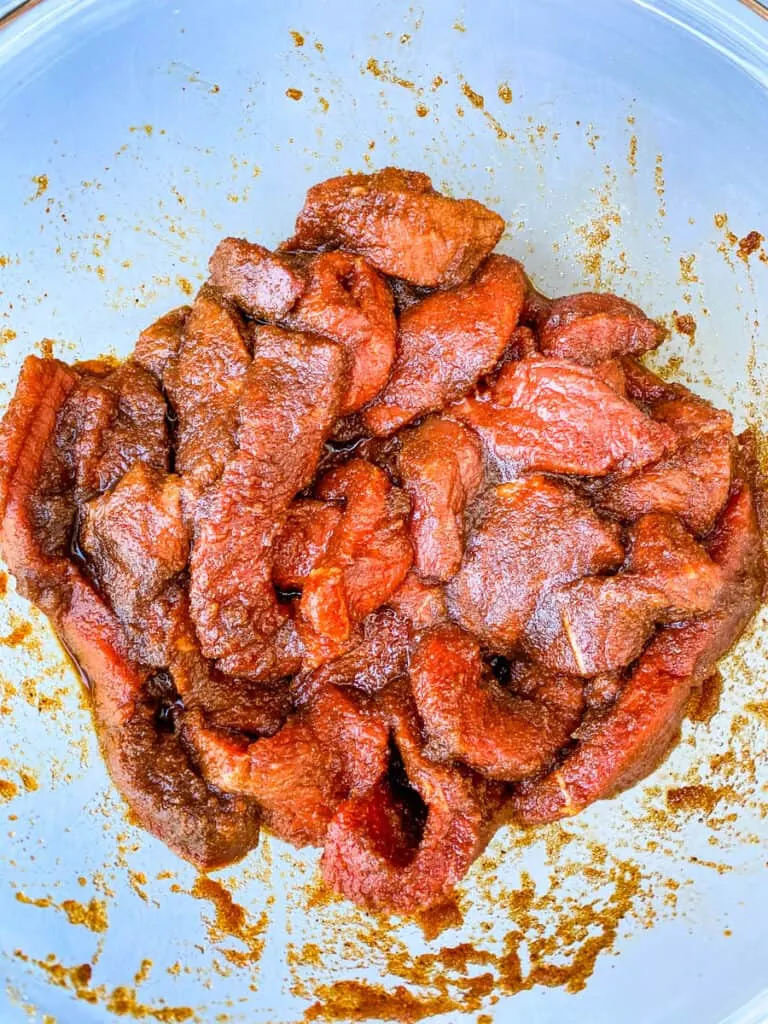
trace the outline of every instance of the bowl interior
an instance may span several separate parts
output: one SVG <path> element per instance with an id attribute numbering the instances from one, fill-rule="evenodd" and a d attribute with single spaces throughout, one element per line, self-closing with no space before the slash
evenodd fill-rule
<path id="1" fill-rule="evenodd" d="M 461 3 L 282 3 L 122 0 L 50 0 L 30 6 L 0 31 L 0 399 L 8 401 L 23 355 L 43 347 L 66 360 L 129 351 L 140 328 L 198 288 L 216 240 L 231 233 L 272 245 L 289 234 L 307 186 L 332 174 L 393 164 L 426 170 L 441 189 L 482 199 L 506 217 L 502 249 L 522 259 L 543 291 L 614 289 L 667 321 L 671 334 L 654 363 L 735 413 L 739 426 L 768 424 L 768 347 L 762 327 L 768 311 L 768 137 L 768 23 L 738 2 L 619 0 Z M 565 823 L 527 835 L 502 829 L 444 913 L 418 923 L 377 920 L 327 896 L 317 882 L 317 852 L 292 850 L 267 836 L 245 863 L 204 880 L 129 822 L 105 775 L 78 682 L 43 622 L 9 584 L 0 612 L 0 812 L 7 826 L 0 856 L 0 948 L 8 983 L 2 1020 L 105 1021 L 128 1013 L 156 1020 L 287 1022 L 301 1019 L 490 1021 L 697 1022 L 761 1019 L 760 991 L 766 984 L 765 765 L 768 707 L 762 618 L 724 664 L 720 709 L 708 723 L 687 722 L 678 748 L 648 782 Z"/>

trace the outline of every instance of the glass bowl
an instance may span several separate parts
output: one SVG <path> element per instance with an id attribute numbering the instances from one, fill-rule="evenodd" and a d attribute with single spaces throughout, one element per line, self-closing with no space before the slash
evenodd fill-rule
<path id="1" fill-rule="evenodd" d="M 0 401 L 7 401 L 24 354 L 42 348 L 68 359 L 129 351 L 140 328 L 197 289 L 217 239 L 231 233 L 272 244 L 288 235 L 307 186 L 332 174 L 393 164 L 426 170 L 441 189 L 485 200 L 507 218 L 503 249 L 522 258 L 542 290 L 560 294 L 586 287 L 614 289 L 666 319 L 672 335 L 655 362 L 734 412 L 739 426 L 768 424 L 768 255 L 768 25 L 756 0 L 636 0 L 372 3 L 227 0 L 41 0 L 7 7 L 0 38 Z M 204 879 L 131 823 L 104 772 L 79 684 L 41 617 L 16 597 L 11 580 L 0 608 L 0 816 L 1 1019 L 69 1024 L 125 1019 L 286 1024 L 298 1020 L 404 1020 L 704 1024 L 767 1020 L 766 716 L 765 613 L 723 665 L 719 711 L 698 708 L 666 764 L 642 785 L 565 823 L 528 833 L 501 830 L 447 907 L 419 921 L 384 921 L 331 898 L 318 883 L 316 851 L 294 851 L 267 836 L 244 863 Z"/>

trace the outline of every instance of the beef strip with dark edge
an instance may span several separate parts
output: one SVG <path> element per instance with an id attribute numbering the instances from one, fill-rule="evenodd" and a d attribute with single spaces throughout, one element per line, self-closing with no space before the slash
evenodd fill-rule
<path id="1" fill-rule="evenodd" d="M 17 392 L 6 415 L 0 437 L 0 462 L 4 468 L 0 483 L 2 556 L 27 591 L 48 613 L 57 632 L 90 682 L 95 727 L 109 772 L 141 824 L 186 859 L 208 870 L 239 858 L 258 842 L 258 815 L 255 805 L 246 798 L 222 794 L 208 787 L 200 777 L 177 731 L 160 721 L 161 706 L 150 690 L 151 670 L 140 666 L 126 651 L 126 639 L 118 619 L 69 556 L 68 547 L 52 544 L 36 516 L 40 499 L 38 487 L 49 479 L 48 465 L 60 459 L 56 426 L 68 399 L 79 386 L 78 376 L 57 362 L 29 357 L 23 368 Z"/>

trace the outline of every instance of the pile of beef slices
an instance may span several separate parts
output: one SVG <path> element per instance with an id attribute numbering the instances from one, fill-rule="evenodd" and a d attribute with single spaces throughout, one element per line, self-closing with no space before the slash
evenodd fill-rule
<path id="1" fill-rule="evenodd" d="M 586 293 L 550 300 L 534 290 L 518 260 L 493 252 L 505 226 L 501 218 L 478 202 L 438 194 L 425 174 L 391 169 L 328 180 L 310 189 L 292 238 L 274 251 L 238 238 L 221 241 L 193 306 L 174 310 L 143 331 L 129 359 L 74 364 L 28 356 L 0 432 L 0 540 L 20 592 L 42 608 L 90 683 L 95 724 L 109 772 L 139 821 L 178 853 L 206 870 L 236 860 L 256 845 L 261 824 L 290 844 L 323 846 L 322 871 L 329 885 L 364 907 L 407 913 L 445 898 L 502 822 L 523 826 L 556 820 L 631 785 L 657 765 L 675 740 L 689 698 L 743 631 L 761 601 L 765 573 L 752 438 L 733 435 L 731 417 L 680 385 L 661 380 L 638 360 L 662 341 L 663 331 L 636 306 L 614 295 Z"/>

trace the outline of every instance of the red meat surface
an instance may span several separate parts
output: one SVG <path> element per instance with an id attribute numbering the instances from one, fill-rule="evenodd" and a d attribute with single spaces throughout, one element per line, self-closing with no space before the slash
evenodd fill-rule
<path id="1" fill-rule="evenodd" d="M 163 375 L 163 384 L 176 419 L 176 469 L 195 493 L 201 493 L 219 478 L 227 462 L 235 453 L 234 429 L 238 401 L 251 360 L 245 326 L 240 314 L 212 287 L 204 287 L 198 294 L 184 328 L 181 344 L 176 355 L 168 360 Z"/>
<path id="2" fill-rule="evenodd" d="M 407 503 L 402 492 L 393 487 L 384 472 L 366 461 L 355 459 L 322 476 L 314 491 L 320 499 L 345 502 L 343 514 L 323 556 L 305 580 L 299 607 L 299 632 L 305 646 L 307 667 L 314 667 L 342 653 L 351 636 L 354 625 L 385 603 L 401 584 L 414 560 L 407 525 Z"/>
<path id="3" fill-rule="evenodd" d="M 259 802 L 266 823 L 276 835 L 298 846 L 322 843 L 330 821 L 341 803 L 353 794 L 366 792 L 384 775 L 387 765 L 388 731 L 378 715 L 350 693 L 332 685 L 321 689 L 307 706 L 292 718 L 273 736 L 251 742 L 207 727 L 200 714 L 189 715 L 185 728 L 207 781 L 225 792 L 246 794 Z"/>
<path id="4" fill-rule="evenodd" d="M 657 460 L 677 442 L 671 427 L 652 420 L 589 369 L 561 360 L 536 358 L 506 364 L 489 393 L 470 397 L 448 408 L 448 415 L 473 428 L 481 437 L 488 458 L 505 478 L 527 471 L 572 474 L 582 476 L 604 476 L 610 473 L 627 473 Z"/>
<path id="5" fill-rule="evenodd" d="M 363 425 L 374 435 L 387 435 L 424 413 L 437 410 L 467 393 L 481 376 L 492 369 L 502 354 L 518 322 L 524 294 L 524 276 L 519 263 L 504 256 L 491 256 L 468 282 L 448 291 L 434 293 L 408 309 L 399 319 L 395 360 L 386 386 L 363 414 Z"/>
<path id="6" fill-rule="evenodd" d="M 615 576 L 589 576 L 556 588 L 543 595 L 527 627 L 523 647 L 529 655 L 554 670 L 588 677 L 617 670 L 629 664 L 640 654 L 657 624 L 688 620 L 711 611 L 722 582 L 722 572 L 707 553 L 675 518 L 661 514 L 648 514 L 636 522 L 629 533 L 629 553 L 623 570 Z"/>
<path id="7" fill-rule="evenodd" d="M 419 426 L 404 433 L 398 459 L 398 468 L 403 487 L 411 500 L 410 528 L 416 570 L 425 581 L 444 582 L 451 578 L 459 568 L 464 548 L 464 515 L 468 502 L 473 499 L 483 482 L 484 470 L 481 445 L 476 434 L 459 424 L 436 417 L 430 417 Z"/>
<path id="8" fill-rule="evenodd" d="M 136 363 L 151 374 L 158 382 L 162 382 L 166 366 L 171 358 L 177 354 L 182 342 L 184 329 L 191 310 L 189 306 L 182 306 L 167 313 L 141 332 L 138 339 L 131 358 Z"/>
<path id="9" fill-rule="evenodd" d="M 597 501 L 605 510 L 631 521 L 646 512 L 658 511 L 678 515 L 693 533 L 702 536 L 710 531 L 728 496 L 731 481 L 734 446 L 731 417 L 681 386 L 667 384 L 647 370 L 627 361 L 624 368 L 631 396 L 649 409 L 653 418 L 674 430 L 677 444 L 669 455 L 627 477 L 607 480 L 604 488 L 597 493 Z"/>
<path id="10" fill-rule="evenodd" d="M 264 664 L 264 651 L 289 614 L 278 602 L 272 581 L 272 549 L 291 499 L 311 481 L 339 404 L 344 381 L 342 352 L 337 346 L 305 336 L 265 327 L 259 330 L 256 355 L 243 383 L 237 410 L 237 452 L 227 463 L 219 481 L 197 505 L 190 568 L 190 596 L 192 615 L 204 655 L 217 659 L 238 657 L 220 667 L 232 674 L 262 676 L 272 671 L 269 660 Z M 285 674 L 284 660 L 295 672 L 298 662 L 290 656 L 278 659 L 274 672 Z"/>
<path id="11" fill-rule="evenodd" d="M 583 687 L 579 678 L 562 676 L 557 681 L 546 672 L 541 675 L 548 688 L 541 700 L 534 689 L 524 695 L 504 688 L 494 678 L 490 668 L 483 660 L 478 642 L 459 627 L 447 624 L 428 630 L 411 659 L 410 676 L 416 706 L 433 750 L 445 758 L 459 760 L 492 779 L 514 781 L 547 769 L 580 722 L 584 705 Z"/>
<path id="12" fill-rule="evenodd" d="M 544 355 L 572 360 L 586 366 L 591 366 L 620 355 L 639 355 L 658 347 L 664 336 L 662 328 L 631 303 L 617 296 L 605 293 L 581 293 L 552 300 L 537 316 L 537 333 L 539 348 Z"/>
<path id="13" fill-rule="evenodd" d="M 386 168 L 373 174 L 354 174 L 330 179 L 311 188 L 296 223 L 295 234 L 284 248 L 303 250 L 341 248 L 360 254 L 381 272 L 420 286 L 449 287 L 466 280 L 495 246 L 504 228 L 504 221 L 498 215 L 472 199 L 453 200 L 435 191 L 427 174 Z"/>
<path id="14" fill-rule="evenodd" d="M 707 544 L 710 556 L 722 572 L 723 580 L 713 612 L 697 621 L 666 628 L 651 642 L 613 703 L 587 720 L 579 731 L 578 741 L 555 769 L 538 779 L 520 783 L 510 802 L 518 821 L 527 824 L 540 823 L 575 814 L 593 801 L 612 795 L 634 784 L 655 768 L 675 738 L 692 688 L 705 679 L 742 631 L 760 603 L 765 577 L 762 543 L 751 484 L 739 478 Z"/>
<path id="15" fill-rule="evenodd" d="M 388 690 L 381 704 L 392 733 L 390 771 L 380 783 L 342 803 L 328 827 L 321 864 L 324 879 L 347 898 L 372 909 L 404 913 L 439 902 L 462 877 L 487 843 L 499 802 L 499 790 L 469 774 L 437 764 L 424 756 L 415 712 L 411 699 L 398 687 Z"/>
<path id="16" fill-rule="evenodd" d="M 347 253 L 336 251 L 318 254 L 307 264 L 307 286 L 300 299 L 282 321 L 293 329 L 315 333 L 340 343 L 347 353 L 349 374 L 348 386 L 339 413 L 347 416 L 373 399 L 386 384 L 395 356 L 396 325 L 392 293 L 385 281 L 364 258 Z"/>
<path id="17" fill-rule="evenodd" d="M 589 504 L 566 485 L 538 474 L 489 489 L 483 495 L 474 526 L 470 532 L 460 570 L 447 586 L 449 608 L 454 619 L 494 651 L 506 653 L 515 652 L 542 592 L 582 576 L 617 568 L 622 562 L 625 554 L 615 525 L 599 519 Z"/>
<path id="18" fill-rule="evenodd" d="M 280 320 L 293 308 L 305 290 L 306 282 L 302 267 L 296 260 L 284 254 L 271 252 L 262 246 L 242 239 L 229 237 L 222 240 L 217 246 L 209 262 L 210 283 L 249 316 L 265 320 Z"/>

